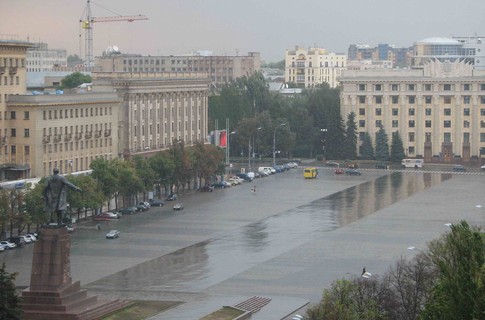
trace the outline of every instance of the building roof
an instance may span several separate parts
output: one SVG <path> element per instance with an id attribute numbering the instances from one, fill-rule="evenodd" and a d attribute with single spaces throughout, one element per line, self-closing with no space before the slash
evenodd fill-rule
<path id="1" fill-rule="evenodd" d="M 425 44 L 444 45 L 461 45 L 461 42 L 458 41 L 454 39 L 438 37 L 430 37 L 416 42 L 416 44 Z"/>

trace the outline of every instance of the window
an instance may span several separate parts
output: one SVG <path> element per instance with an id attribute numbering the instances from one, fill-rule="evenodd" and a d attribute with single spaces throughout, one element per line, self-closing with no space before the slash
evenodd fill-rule
<path id="1" fill-rule="evenodd" d="M 399 85 L 397 84 L 391 84 L 391 91 L 399 91 Z"/>
<path id="2" fill-rule="evenodd" d="M 445 120 L 444 123 L 444 127 L 446 128 L 450 128 L 451 126 L 451 120 Z"/>
<path id="3" fill-rule="evenodd" d="M 426 128 L 430 128 L 431 126 L 431 120 L 426 120 L 425 122 L 425 126 Z"/>
<path id="4" fill-rule="evenodd" d="M 424 86 L 424 90 L 427 91 L 431 91 L 432 89 L 432 85 L 430 84 L 425 84 Z"/>
<path id="5" fill-rule="evenodd" d="M 16 147 L 17 146 L 13 145 L 11 147 L 11 153 L 12 155 L 16 154 Z"/>
<path id="6" fill-rule="evenodd" d="M 447 132 L 448 133 L 444 133 L 444 142 L 447 143 L 451 143 L 451 133 Z"/>
<path id="7" fill-rule="evenodd" d="M 485 109 L 481 108 L 483 109 L 480 109 L 480 114 L 481 116 L 485 116 Z"/>
<path id="8" fill-rule="evenodd" d="M 470 126 L 470 122 L 466 120 L 463 122 L 463 127 L 465 128 L 469 128 Z"/>
<path id="9" fill-rule="evenodd" d="M 409 142 L 414 142 L 415 140 L 415 133 L 413 132 L 411 132 L 408 134 Z"/>
<path id="10" fill-rule="evenodd" d="M 382 89 L 382 85 L 380 84 L 375 84 L 375 91 L 381 91 Z"/>
<path id="11" fill-rule="evenodd" d="M 358 85 L 359 91 L 365 91 L 366 89 L 366 85 L 364 84 L 360 84 Z"/>
<path id="12" fill-rule="evenodd" d="M 470 116 L 470 108 L 464 108 L 463 111 L 463 115 L 466 116 Z"/>
<path id="13" fill-rule="evenodd" d="M 16 118 L 16 112 L 15 111 L 11 111 L 10 114 L 10 118 L 11 120 L 15 120 Z"/>
<path id="14" fill-rule="evenodd" d="M 24 137 L 29 137 L 30 136 L 30 132 L 28 128 L 27 128 L 25 129 L 24 130 Z"/>
<path id="15" fill-rule="evenodd" d="M 393 108 L 392 111 L 392 115 L 394 116 L 398 116 L 398 108 Z"/>
<path id="16" fill-rule="evenodd" d="M 485 142 L 485 133 L 480 133 L 480 142 Z"/>
<path id="17" fill-rule="evenodd" d="M 392 120 L 392 127 L 394 128 L 398 127 L 398 120 Z"/>
<path id="18" fill-rule="evenodd" d="M 480 96 L 480 102 L 481 104 L 485 104 L 485 96 Z"/>
<path id="19" fill-rule="evenodd" d="M 485 84 L 480 84 L 480 89 L 481 91 L 485 91 Z"/>
<path id="20" fill-rule="evenodd" d="M 399 100 L 399 96 L 391 96 L 391 100 L 392 104 L 398 104 Z"/>
<path id="21" fill-rule="evenodd" d="M 375 125 L 378 129 L 379 128 L 382 126 L 382 120 L 376 120 Z"/>
<path id="22" fill-rule="evenodd" d="M 30 155 L 30 146 L 24 146 L 24 154 L 27 155 L 25 156 Z"/>
<path id="23" fill-rule="evenodd" d="M 463 96 L 463 103 L 466 104 L 470 104 L 471 98 L 470 96 Z"/>
<path id="24" fill-rule="evenodd" d="M 11 130 L 11 137 L 16 137 L 16 130 L 17 129 L 13 128 Z"/>
<path id="25" fill-rule="evenodd" d="M 409 108 L 408 112 L 409 116 L 414 116 L 415 114 L 415 108 Z"/>
<path id="26" fill-rule="evenodd" d="M 359 108 L 359 115 L 365 115 L 365 108 Z"/>
<path id="27" fill-rule="evenodd" d="M 415 152 L 415 147 L 414 146 L 410 146 L 408 150 L 409 152 L 409 154 L 414 154 Z"/>
<path id="28" fill-rule="evenodd" d="M 451 109 L 449 108 L 445 108 L 444 111 L 444 115 L 446 116 L 450 116 L 451 114 Z"/>
<path id="29" fill-rule="evenodd" d="M 413 84 L 408 84 L 408 91 L 414 91 L 415 89 L 415 85 Z"/>
<path id="30" fill-rule="evenodd" d="M 463 134 L 463 142 L 468 143 L 470 142 L 470 133 L 467 132 Z"/>
<path id="31" fill-rule="evenodd" d="M 410 128 L 414 128 L 415 126 L 415 121 L 413 120 L 409 120 L 409 126 Z"/>
<path id="32" fill-rule="evenodd" d="M 451 104 L 451 96 L 445 96 L 443 97 L 444 99 L 444 104 Z"/>
<path id="33" fill-rule="evenodd" d="M 359 120 L 359 127 L 365 127 L 365 120 Z"/>
<path id="34" fill-rule="evenodd" d="M 470 84 L 463 84 L 463 91 L 470 91 Z"/>
<path id="35" fill-rule="evenodd" d="M 381 116 L 382 114 L 382 109 L 380 108 L 376 108 L 375 111 L 376 116 Z"/>
<path id="36" fill-rule="evenodd" d="M 375 98 L 375 103 L 378 104 L 382 104 L 382 96 L 377 96 L 373 97 Z"/>
<path id="37" fill-rule="evenodd" d="M 425 96 L 425 103 L 427 104 L 431 104 L 432 102 L 432 96 Z"/>
<path id="38" fill-rule="evenodd" d="M 408 103 L 410 104 L 414 104 L 415 102 L 415 96 L 408 96 Z"/>
<path id="39" fill-rule="evenodd" d="M 451 91 L 451 84 L 444 84 L 443 86 L 443 90 L 446 91 Z"/>
<path id="40" fill-rule="evenodd" d="M 29 120 L 29 111 L 24 111 L 24 120 Z"/>

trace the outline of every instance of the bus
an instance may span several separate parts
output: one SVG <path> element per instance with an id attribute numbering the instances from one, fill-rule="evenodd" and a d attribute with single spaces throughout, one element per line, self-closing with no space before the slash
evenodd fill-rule
<path id="1" fill-rule="evenodd" d="M 317 168 L 314 167 L 304 168 L 304 178 L 307 179 L 312 179 L 317 177 L 318 173 Z"/>
<path id="2" fill-rule="evenodd" d="M 403 159 L 401 163 L 401 166 L 404 168 L 422 168 L 424 164 L 424 160 L 422 159 Z"/>

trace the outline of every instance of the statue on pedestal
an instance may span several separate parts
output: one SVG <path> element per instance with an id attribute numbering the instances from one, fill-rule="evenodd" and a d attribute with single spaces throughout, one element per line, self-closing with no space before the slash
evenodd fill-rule
<path id="1" fill-rule="evenodd" d="M 50 214 L 50 222 L 53 223 L 54 221 L 54 212 L 57 216 L 57 225 L 61 226 L 64 213 L 67 208 L 67 204 L 66 199 L 67 192 L 66 187 L 76 191 L 81 192 L 82 190 L 78 187 L 71 183 L 63 176 L 59 175 L 59 169 L 54 167 L 53 174 L 47 178 L 47 182 L 43 194 L 44 195 L 45 207 L 46 212 Z"/>

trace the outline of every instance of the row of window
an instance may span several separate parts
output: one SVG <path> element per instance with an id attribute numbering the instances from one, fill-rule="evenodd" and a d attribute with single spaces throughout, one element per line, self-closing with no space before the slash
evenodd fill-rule
<path id="1" fill-rule="evenodd" d="M 451 128 L 452 124 L 452 120 L 444 120 L 443 123 L 443 127 L 446 128 Z M 379 128 L 384 125 L 382 120 L 375 120 L 375 128 Z M 362 128 L 366 127 L 366 120 L 359 120 L 358 122 L 358 126 Z M 393 128 L 398 128 L 399 126 L 399 120 L 392 120 L 391 124 Z M 408 127 L 410 128 L 414 128 L 416 124 L 415 120 L 408 120 Z M 432 121 L 430 120 L 425 120 L 424 123 L 426 128 L 431 128 L 432 126 Z M 463 128 L 470 128 L 470 121 L 466 120 L 463 123 Z M 485 121 L 481 121 L 480 124 L 480 128 L 485 128 Z"/>
<path id="2" fill-rule="evenodd" d="M 447 133 L 443 133 L 443 142 L 447 143 L 451 143 L 452 141 L 452 134 L 449 132 L 445 132 Z M 415 142 L 416 135 L 413 131 L 408 133 L 408 138 L 407 142 Z M 463 134 L 463 143 L 469 143 L 470 141 L 470 133 L 466 132 L 464 133 Z M 366 132 L 359 132 L 359 141 L 361 142 L 365 140 Z M 431 142 L 431 132 L 426 132 L 425 135 L 425 142 Z M 480 142 L 485 142 L 485 133 L 480 133 Z"/>
<path id="3" fill-rule="evenodd" d="M 105 139 L 101 139 L 97 140 L 69 142 L 64 143 L 52 144 L 43 144 L 43 153 L 45 154 L 50 153 L 54 153 L 66 151 L 75 151 L 92 148 L 91 149 L 95 148 L 112 147 L 112 138 L 107 138 Z"/>
<path id="4" fill-rule="evenodd" d="M 211 57 L 210 59 L 194 60 L 188 60 L 174 59 L 170 60 L 172 65 L 203 64 L 232 64 L 234 59 L 214 59 Z M 124 65 L 163 65 L 168 64 L 169 60 L 161 59 L 144 59 L 146 60 L 141 59 L 137 60 L 138 59 L 126 59 L 122 61 Z"/>
<path id="5" fill-rule="evenodd" d="M 25 59 L 21 58 L 2 58 L 4 59 L 0 59 L 0 67 L 25 67 Z"/>
<path id="6" fill-rule="evenodd" d="M 464 91 L 471 91 L 473 87 L 472 84 L 411 84 L 391 84 L 387 85 L 381 84 L 375 84 L 371 85 L 363 84 L 358 84 L 358 91 L 366 91 L 368 87 L 373 89 L 375 91 L 383 91 L 386 85 L 389 91 L 400 91 L 402 88 L 408 91 L 416 91 L 418 87 L 423 91 L 431 91 L 435 89 L 435 85 L 439 90 L 448 91 L 455 91 L 456 87 Z M 478 88 L 481 91 L 485 91 L 485 84 L 479 84 Z"/>
<path id="7" fill-rule="evenodd" d="M 19 77 L 20 76 L 12 76 L 14 75 L 6 76 L 6 75 L 2 77 L 0 75 L 0 85 L 8 86 L 9 85 L 16 85 L 18 86 L 20 82 Z M 3 78 L 3 82 L 2 80 Z"/>
<path id="8" fill-rule="evenodd" d="M 442 113 L 446 116 L 451 116 L 452 114 L 452 109 L 450 108 L 444 108 Z M 390 113 L 394 116 L 398 116 L 399 114 L 399 108 L 392 108 Z M 470 108 L 463 108 L 463 115 L 465 116 L 469 116 L 471 115 Z M 416 112 L 415 108 L 409 108 L 408 111 L 408 115 L 410 116 L 414 116 Z M 382 108 L 377 108 L 374 110 L 376 116 L 381 116 L 382 114 Z M 432 108 L 425 108 L 425 115 L 427 116 L 431 116 L 432 114 Z M 359 115 L 366 115 L 366 109 L 364 108 L 359 108 Z M 480 110 L 480 114 L 481 116 L 485 116 L 485 108 L 481 108 Z"/>
<path id="9" fill-rule="evenodd" d="M 89 108 L 82 108 L 58 110 L 43 110 L 43 120 L 59 119 L 63 119 L 83 117 L 88 117 L 108 115 L 112 115 L 112 107 L 93 107 Z"/>
<path id="10" fill-rule="evenodd" d="M 151 124 L 149 126 L 145 127 L 145 125 L 141 125 L 139 128 L 141 128 L 141 136 L 145 135 L 145 130 L 147 127 L 149 130 L 146 134 L 151 135 L 152 135 L 153 127 Z M 187 122 L 186 120 L 183 129 L 182 127 L 182 123 L 180 120 L 178 123 L 178 131 L 184 131 L 188 130 L 189 126 L 188 120 Z M 192 130 L 201 129 L 201 122 L 200 118 L 197 123 L 195 120 L 191 121 L 192 125 Z M 133 134 L 135 138 L 138 134 L 138 127 L 135 125 L 133 129 Z M 175 132 L 175 123 L 173 120 L 171 123 L 171 132 Z M 164 128 L 163 132 L 168 133 L 168 127 L 167 123 L 163 123 Z M 160 134 L 160 124 L 157 124 L 156 129 L 156 134 Z M 198 127 L 196 129 L 196 122 L 197 124 L 198 122 Z"/>
<path id="11" fill-rule="evenodd" d="M 452 96 L 441 96 L 442 100 L 444 104 L 452 104 L 454 97 Z M 397 95 L 389 96 L 392 104 L 399 104 L 400 98 L 405 98 Z M 380 96 L 374 96 L 372 97 L 375 104 L 383 104 L 383 96 L 379 95 Z M 432 104 L 433 100 L 433 96 L 423 96 L 424 104 Z M 471 104 L 472 96 L 462 96 L 462 100 L 463 104 Z M 412 95 L 413 96 L 406 96 L 408 104 L 416 104 L 416 96 Z M 365 104 L 367 100 L 367 96 L 359 95 L 357 98 L 359 104 Z M 480 104 L 485 104 L 485 96 L 479 96 Z"/>

